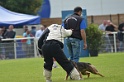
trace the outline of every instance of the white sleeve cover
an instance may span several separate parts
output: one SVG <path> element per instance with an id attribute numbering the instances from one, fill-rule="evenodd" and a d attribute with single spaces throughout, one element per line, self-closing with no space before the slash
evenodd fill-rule
<path id="1" fill-rule="evenodd" d="M 72 34 L 72 30 L 68 30 L 64 29 L 64 27 L 61 28 L 62 36 L 65 37 L 73 35 Z"/>

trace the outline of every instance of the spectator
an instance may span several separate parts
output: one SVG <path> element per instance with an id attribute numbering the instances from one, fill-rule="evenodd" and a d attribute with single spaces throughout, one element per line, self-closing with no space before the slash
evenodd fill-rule
<path id="1" fill-rule="evenodd" d="M 120 42 L 119 43 L 119 51 L 123 51 L 124 49 L 124 33 L 121 32 L 124 32 L 124 22 L 120 24 L 119 25 L 119 29 L 118 27 L 119 31 L 118 34 L 118 38 Z"/>
<path id="2" fill-rule="evenodd" d="M 0 28 L 0 44 L 2 40 L 1 39 L 3 38 L 2 35 L 2 29 Z"/>
<path id="3" fill-rule="evenodd" d="M 6 44 L 5 48 L 5 52 L 6 58 L 14 58 L 14 40 L 9 40 L 4 42 L 7 42 L 4 44 Z M 13 25 L 10 25 L 7 32 L 6 33 L 4 37 L 4 38 L 8 39 L 12 39 L 15 38 L 16 34 L 16 33 L 17 32 L 13 31 L 14 27 Z M 10 56 L 9 57 L 9 55 L 10 55 Z"/>
<path id="4" fill-rule="evenodd" d="M 28 26 L 26 25 L 25 26 L 24 24 L 23 29 L 25 33 L 28 29 Z"/>
<path id="5" fill-rule="evenodd" d="M 26 44 L 27 40 L 27 39 L 23 39 L 21 40 L 22 44 L 22 48 L 25 54 L 26 54 L 26 50 L 27 42 Z M 24 31 L 22 35 L 23 37 L 25 38 L 27 38 L 23 36 L 24 34 L 25 36 L 26 31 L 27 33 L 28 28 L 25 24 L 23 27 L 23 29 Z"/>
<path id="6" fill-rule="evenodd" d="M 35 35 L 36 41 L 36 45 L 37 43 L 37 42 L 40 37 L 44 31 L 46 27 L 45 25 L 41 25 L 39 30 L 37 30 Z M 38 52 L 37 50 L 37 55 L 40 56 L 39 50 Z M 38 47 L 36 47 L 37 49 L 38 51 Z"/>
<path id="7" fill-rule="evenodd" d="M 3 40 L 2 33 L 2 29 L 0 27 L 0 59 L 5 59 L 5 55 L 3 53 L 3 47 L 2 38 Z"/>
<path id="8" fill-rule="evenodd" d="M 106 34 L 102 36 L 104 37 L 103 38 L 105 42 L 105 48 L 106 46 L 105 50 L 106 52 L 110 52 L 111 51 L 111 47 L 109 37 L 105 30 L 107 26 L 107 20 L 104 20 L 102 24 L 99 25 L 99 29 L 104 33 Z"/>
<path id="9" fill-rule="evenodd" d="M 34 38 L 36 33 L 36 28 L 37 27 L 33 26 L 31 28 L 31 33 L 33 36 Z"/>
<path id="10" fill-rule="evenodd" d="M 6 27 L 4 26 L 1 27 L 1 38 L 4 39 L 6 38 L 6 33 L 7 33 Z M 6 42 L 5 41 L 1 41 L 1 51 L 2 49 L 5 49 L 6 46 Z M 4 59 L 5 58 L 5 52 L 2 52 L 1 58 L 3 58 Z M 2 57 L 2 56 L 4 56 Z"/>
<path id="11" fill-rule="evenodd" d="M 119 23 L 119 28 L 118 26 L 119 31 L 124 31 L 124 23 L 123 21 L 120 25 Z"/>
<path id="12" fill-rule="evenodd" d="M 2 31 L 2 36 L 4 40 L 6 37 L 7 30 L 5 26 L 4 25 L 1 29 Z"/>
<path id="13" fill-rule="evenodd" d="M 85 32 L 86 24 L 85 20 L 81 17 L 82 13 L 82 8 L 80 7 L 75 7 L 74 10 L 74 14 L 70 16 L 64 20 L 64 24 L 63 24 L 66 30 L 67 29 L 73 29 L 73 32 L 71 36 L 67 38 L 66 37 L 67 48 L 71 57 L 70 56 L 70 60 L 77 62 L 79 62 L 79 57 L 81 53 L 80 52 L 81 50 L 80 51 L 81 40 L 83 39 L 84 44 L 83 42 L 83 48 L 82 49 L 86 49 L 87 48 L 86 39 L 86 33 Z"/>
<path id="14" fill-rule="evenodd" d="M 27 30 L 24 34 L 23 32 L 23 37 L 26 37 L 27 40 L 26 41 L 25 47 L 26 55 L 29 57 L 31 57 L 33 52 L 31 52 L 35 50 L 32 49 L 31 39 L 29 39 L 27 38 L 33 37 L 33 36 L 27 28 Z"/>
<path id="15" fill-rule="evenodd" d="M 108 34 L 110 40 L 110 44 L 112 48 L 112 51 L 114 51 L 114 35 L 110 32 L 114 32 L 119 28 L 109 20 L 107 22 L 107 26 L 105 30 Z"/>
<path id="16" fill-rule="evenodd" d="M 41 27 L 37 32 L 36 30 L 36 35 L 34 36 L 38 39 L 39 39 L 46 27 L 45 25 L 41 25 Z"/>
<path id="17" fill-rule="evenodd" d="M 36 28 L 37 27 L 33 26 L 32 25 L 31 30 L 30 32 L 33 37 L 35 37 L 36 32 Z M 33 47 L 34 43 L 34 39 L 31 39 L 31 44 Z"/>
<path id="18" fill-rule="evenodd" d="M 69 36 L 72 34 L 72 30 L 65 30 L 61 25 L 53 24 L 47 28 L 39 39 L 38 42 L 38 46 L 40 50 L 42 49 L 41 53 L 42 51 L 44 58 L 44 75 L 46 79 L 46 82 L 52 82 L 51 78 L 52 74 L 52 72 L 53 58 L 55 58 L 55 59 L 62 67 L 72 79 L 76 80 L 80 80 L 81 79 L 79 75 L 79 73 L 71 63 L 66 57 L 62 49 L 63 49 L 63 47 L 64 37 Z"/>

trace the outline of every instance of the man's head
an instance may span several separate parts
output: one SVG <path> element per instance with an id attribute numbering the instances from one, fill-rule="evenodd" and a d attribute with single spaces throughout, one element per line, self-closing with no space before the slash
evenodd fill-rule
<path id="1" fill-rule="evenodd" d="M 46 26 L 47 25 L 41 25 L 41 28 L 40 26 L 41 30 L 45 30 Z"/>
<path id="2" fill-rule="evenodd" d="M 36 27 L 34 26 L 32 26 L 31 29 L 36 29 Z"/>
<path id="3" fill-rule="evenodd" d="M 9 29 L 11 32 L 14 28 L 14 26 L 12 25 L 11 26 L 10 24 Z"/>
<path id="4" fill-rule="evenodd" d="M 105 26 L 107 25 L 107 20 L 103 20 L 104 27 Z"/>
<path id="5" fill-rule="evenodd" d="M 29 34 L 30 34 L 30 30 L 27 30 L 26 33 Z"/>
<path id="6" fill-rule="evenodd" d="M 78 14 L 80 17 L 82 14 L 82 8 L 78 6 L 79 7 L 75 7 L 74 9 L 74 13 Z"/>
<path id="7" fill-rule="evenodd" d="M 28 29 L 28 26 L 26 25 L 23 26 L 24 31 L 25 33 Z"/>
<path id="8" fill-rule="evenodd" d="M 107 24 L 109 27 L 112 23 L 110 20 L 107 20 Z"/>

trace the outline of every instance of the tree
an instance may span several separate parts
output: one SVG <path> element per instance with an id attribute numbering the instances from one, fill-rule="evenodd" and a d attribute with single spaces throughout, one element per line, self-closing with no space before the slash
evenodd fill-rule
<path id="1" fill-rule="evenodd" d="M 41 5 L 43 0 L 0 0 L 0 5 L 12 11 L 20 13 L 30 14 L 34 15 L 38 13 L 37 12 L 39 9 Z"/>

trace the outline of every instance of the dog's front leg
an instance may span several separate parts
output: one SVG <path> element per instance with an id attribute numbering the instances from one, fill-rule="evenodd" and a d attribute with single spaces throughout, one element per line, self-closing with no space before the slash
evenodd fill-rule
<path id="1" fill-rule="evenodd" d="M 69 75 L 68 76 L 68 72 L 65 78 L 65 80 L 67 80 Z"/>
<path id="2" fill-rule="evenodd" d="M 79 72 L 81 80 L 83 78 L 82 75 L 82 74 L 83 73 Z"/>

